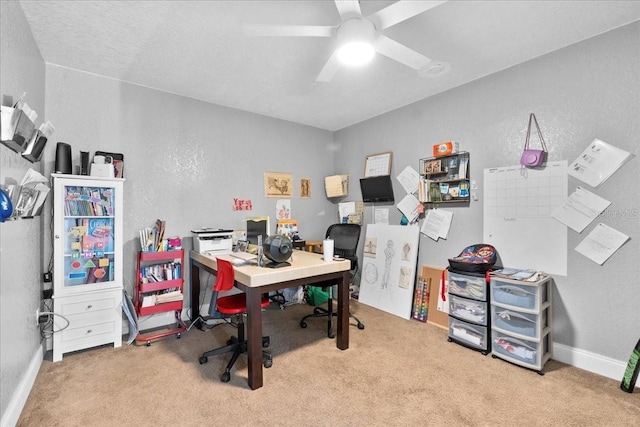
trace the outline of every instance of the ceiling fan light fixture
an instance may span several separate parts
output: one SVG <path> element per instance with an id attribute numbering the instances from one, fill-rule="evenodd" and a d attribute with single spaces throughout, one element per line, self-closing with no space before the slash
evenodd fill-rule
<path id="1" fill-rule="evenodd" d="M 373 57 L 375 52 L 372 45 L 361 41 L 357 41 L 342 45 L 339 49 L 337 55 L 341 63 L 348 66 L 360 66 L 370 62 Z"/>
<path id="2" fill-rule="evenodd" d="M 355 18 L 343 22 L 338 29 L 338 45 L 337 56 L 340 62 L 349 66 L 356 66 L 363 65 L 371 61 L 375 53 L 373 43 L 375 36 L 375 28 L 372 22 L 363 18 Z"/>

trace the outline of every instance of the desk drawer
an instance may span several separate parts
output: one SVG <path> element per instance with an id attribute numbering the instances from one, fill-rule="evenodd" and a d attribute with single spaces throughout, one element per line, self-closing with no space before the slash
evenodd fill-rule
<path id="1" fill-rule="evenodd" d="M 454 295 L 449 295 L 449 314 L 457 318 L 465 320 L 474 323 L 486 326 L 488 318 L 487 311 L 487 304 L 486 302 L 474 300 L 458 297 Z"/>
<path id="2" fill-rule="evenodd" d="M 477 300 L 486 301 L 487 299 L 487 284 L 484 274 L 482 277 L 460 274 L 449 271 L 448 276 L 448 292 L 460 296 Z"/>

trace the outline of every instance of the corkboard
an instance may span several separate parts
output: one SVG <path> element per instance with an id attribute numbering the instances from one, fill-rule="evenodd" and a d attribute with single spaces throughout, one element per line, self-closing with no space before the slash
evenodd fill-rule
<path id="1" fill-rule="evenodd" d="M 427 323 L 446 329 L 448 329 L 448 314 L 437 310 L 438 297 L 440 290 L 439 288 L 442 275 L 443 268 L 424 265 L 421 268 L 421 276 L 427 278 L 431 278 L 431 283 L 429 305 L 427 319 Z"/>

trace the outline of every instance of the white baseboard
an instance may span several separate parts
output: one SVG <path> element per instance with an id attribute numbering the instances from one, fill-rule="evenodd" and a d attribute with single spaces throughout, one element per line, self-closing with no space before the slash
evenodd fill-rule
<path id="1" fill-rule="evenodd" d="M 619 381 L 621 381 L 627 365 L 627 361 L 619 361 L 600 355 L 583 350 L 569 347 L 563 344 L 553 343 L 553 359 L 602 376 Z M 640 388 L 640 384 L 636 384 L 636 388 Z"/>
<path id="2" fill-rule="evenodd" d="M 25 373 L 13 394 L 6 410 L 0 420 L 0 427 L 12 427 L 16 425 L 22 411 L 35 381 L 44 357 L 44 344 L 42 343 L 38 347 L 33 356 Z"/>

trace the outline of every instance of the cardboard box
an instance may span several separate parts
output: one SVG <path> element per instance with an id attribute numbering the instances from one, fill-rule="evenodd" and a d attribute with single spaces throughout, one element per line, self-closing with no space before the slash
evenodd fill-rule
<path id="1" fill-rule="evenodd" d="M 451 141 L 433 145 L 433 156 L 435 157 L 444 156 L 452 154 L 457 153 L 459 149 L 457 142 Z"/>

